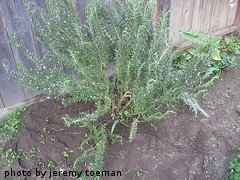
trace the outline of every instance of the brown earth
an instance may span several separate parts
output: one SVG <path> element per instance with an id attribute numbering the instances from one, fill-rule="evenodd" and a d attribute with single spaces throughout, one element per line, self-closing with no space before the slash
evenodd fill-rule
<path id="1" fill-rule="evenodd" d="M 139 128 L 136 138 L 131 143 L 127 141 L 123 144 L 118 143 L 113 145 L 109 145 L 105 159 L 105 170 L 122 170 L 122 178 L 117 177 L 101 178 L 113 180 L 117 179 L 128 180 L 200 180 L 208 179 L 213 180 L 227 179 L 227 164 L 232 159 L 240 152 L 240 68 L 228 68 L 223 72 L 220 80 L 210 89 L 206 99 L 201 100 L 201 106 L 210 114 L 209 118 L 205 118 L 200 115 L 196 116 L 189 110 L 187 106 L 181 106 L 177 115 L 173 116 L 161 121 L 152 122 L 152 124 L 142 123 Z M 17 136 L 6 143 L 5 150 L 12 148 L 17 152 L 24 152 L 25 156 L 14 163 L 13 169 L 18 170 L 25 169 L 33 171 L 42 164 L 46 167 L 49 161 L 55 162 L 57 170 L 62 169 L 68 170 L 80 152 L 78 148 L 84 138 L 86 131 L 80 127 L 76 126 L 65 127 L 60 119 L 65 114 L 69 114 L 74 117 L 81 111 L 93 110 L 95 104 L 89 103 L 80 103 L 65 107 L 59 101 L 46 99 L 40 101 L 43 97 L 41 96 L 37 102 L 30 105 L 22 118 L 21 125 L 21 129 Z M 0 179 L 4 179 L 4 171 L 9 170 L 3 156 L 0 163 Z M 67 159 L 62 155 L 65 150 L 71 152 L 71 156 Z M 127 128 L 121 127 L 117 130 L 124 134 L 128 132 Z M 30 151 L 33 147 L 37 152 L 32 157 Z M 139 177 L 135 176 L 138 169 L 143 174 Z M 30 180 L 34 180 L 38 178 L 33 176 L 24 179 Z M 8 179 L 18 179 L 17 177 L 7 178 Z M 54 179 L 64 179 L 59 176 Z"/>

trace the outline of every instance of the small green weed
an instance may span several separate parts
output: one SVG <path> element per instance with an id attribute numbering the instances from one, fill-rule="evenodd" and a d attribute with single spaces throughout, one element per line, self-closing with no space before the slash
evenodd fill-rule
<path id="1" fill-rule="evenodd" d="M 1 120 L 0 121 L 0 140 L 6 141 L 8 139 L 5 137 L 9 137 L 9 134 L 16 133 L 18 132 L 20 124 L 20 118 L 21 116 L 26 110 L 27 109 L 25 105 L 23 105 L 15 108 L 10 112 Z"/>
<path id="2" fill-rule="evenodd" d="M 53 169 L 57 166 L 56 165 L 53 161 L 49 161 L 47 165 L 47 166 L 49 169 Z"/>
<path id="3" fill-rule="evenodd" d="M 240 154 L 230 162 L 228 166 L 229 172 L 229 180 L 239 180 L 240 178 Z"/>
<path id="4" fill-rule="evenodd" d="M 52 138 L 50 139 L 53 144 L 56 140 L 56 138 Z"/>
<path id="5" fill-rule="evenodd" d="M 192 137 L 188 138 L 185 140 L 188 145 L 191 146 L 193 144 L 194 138 L 195 137 Z"/>
<path id="6" fill-rule="evenodd" d="M 35 147 L 34 147 L 30 149 L 29 152 L 30 157 L 34 157 L 36 155 L 37 151 Z"/>
<path id="7" fill-rule="evenodd" d="M 42 133 L 47 133 L 48 132 L 46 127 L 44 127 L 42 131 L 44 132 Z"/>
<path id="8" fill-rule="evenodd" d="M 66 158 L 70 157 L 71 153 L 68 151 L 64 151 L 63 154 L 64 158 Z"/>
<path id="9" fill-rule="evenodd" d="M 215 160 L 215 158 L 209 155 L 207 156 L 205 156 L 203 160 L 203 167 L 206 168 Z"/>
<path id="10" fill-rule="evenodd" d="M 15 160 L 22 158 L 23 154 L 24 153 L 18 153 L 16 152 L 11 148 L 9 149 L 4 153 L 4 157 L 7 162 L 7 164 L 10 168 L 12 166 Z"/>
<path id="11" fill-rule="evenodd" d="M 138 169 L 137 171 L 136 169 L 135 175 L 136 177 L 140 177 L 143 176 L 143 171 Z"/>
<path id="12" fill-rule="evenodd" d="M 45 140 L 43 135 L 42 134 L 40 141 L 41 144 L 45 144 Z"/>
<path id="13" fill-rule="evenodd" d="M 44 121 L 46 123 L 50 122 L 49 121 L 49 119 L 45 118 Z"/>
<path id="14" fill-rule="evenodd" d="M 38 162 L 37 166 L 40 170 L 42 172 L 46 169 L 44 164 L 41 160 L 40 162 Z"/>

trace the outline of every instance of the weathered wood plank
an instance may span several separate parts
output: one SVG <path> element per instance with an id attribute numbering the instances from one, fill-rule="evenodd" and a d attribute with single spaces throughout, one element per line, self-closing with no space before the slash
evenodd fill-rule
<path id="1" fill-rule="evenodd" d="M 172 44 L 174 45 L 178 45 L 179 44 L 180 36 L 179 31 L 181 27 L 181 20 L 182 10 L 181 12 L 182 4 L 183 0 L 173 0 L 171 1 L 170 12 L 170 36 L 172 40 Z"/>
<path id="2" fill-rule="evenodd" d="M 234 25 L 235 17 L 237 12 L 238 4 L 239 0 L 238 2 L 231 4 L 229 4 L 229 9 L 227 18 L 226 27 L 230 27 L 230 26 Z"/>
<path id="3" fill-rule="evenodd" d="M 192 27 L 193 13 L 194 1 L 192 0 L 186 0 L 182 1 L 182 16 L 180 16 L 184 18 L 181 18 L 181 26 L 180 30 L 188 30 Z M 180 36 L 180 42 L 179 42 L 180 44 L 186 41 L 183 37 Z"/>
<path id="4" fill-rule="evenodd" d="M 201 20 L 201 32 L 204 33 L 210 32 L 211 24 L 212 14 L 213 16 L 214 1 L 204 0 L 203 3 L 203 16 L 200 17 L 202 17 Z"/>
<path id="5" fill-rule="evenodd" d="M 218 31 L 216 31 L 212 33 L 210 33 L 211 35 L 216 36 L 222 36 L 233 32 L 237 30 L 239 30 L 240 26 L 231 26 L 231 27 Z M 180 47 L 182 47 L 184 49 L 190 48 L 194 43 L 187 41 L 185 42 L 181 44 L 180 43 Z"/>
<path id="6" fill-rule="evenodd" d="M 31 9 L 31 12 L 34 17 L 34 18 L 39 19 L 38 8 L 45 8 L 46 10 L 46 5 L 44 0 L 29 0 L 29 2 L 28 2 Z M 43 57 L 45 53 L 41 44 L 36 40 L 36 36 L 38 35 L 38 30 L 36 26 L 35 28 L 33 24 L 31 24 L 31 28 L 36 49 L 38 57 L 38 58 L 42 58 Z"/>
<path id="7" fill-rule="evenodd" d="M 202 17 L 204 13 L 203 6 L 203 1 L 201 0 L 197 0 L 195 1 L 194 2 L 193 14 L 192 21 L 192 30 L 197 33 L 201 33 L 201 23 Z"/>
<path id="8" fill-rule="evenodd" d="M 219 19 L 218 31 L 219 30 L 226 28 L 227 20 L 228 13 L 229 9 L 229 1 L 223 0 L 221 0 L 221 6 L 219 10 L 220 14 Z"/>
<path id="9" fill-rule="evenodd" d="M 0 109 L 5 107 L 1 94 L 0 95 Z"/>
<path id="10" fill-rule="evenodd" d="M 1 103 L 5 106 L 9 106 L 13 105 L 18 102 L 25 100 L 25 98 L 24 93 L 22 88 L 17 82 L 17 81 L 12 78 L 5 70 L 2 63 L 6 62 L 11 69 L 15 69 L 16 71 L 16 66 L 15 61 L 13 55 L 12 49 L 11 49 L 7 39 L 8 39 L 8 35 L 6 29 L 6 24 L 2 16 L 3 11 L 1 9 L 6 8 L 3 3 L 2 5 L 1 3 L 0 10 L 0 55 L 1 53 L 0 60 L 0 85 Z"/>
<path id="11" fill-rule="evenodd" d="M 36 39 L 37 29 L 33 27 L 35 26 L 32 24 L 31 23 L 30 18 L 27 11 L 27 14 L 24 9 L 25 16 L 29 18 L 28 21 L 29 21 L 29 25 L 31 30 L 34 43 L 35 47 L 36 54 L 38 58 L 43 57 L 43 54 L 41 45 L 37 41 Z M 38 7 L 43 7 L 44 1 L 42 0 L 29 0 L 28 3 L 29 6 L 31 10 L 30 10 L 33 16 L 37 18 L 38 16 Z"/>
<path id="12" fill-rule="evenodd" d="M 153 13 L 153 20 L 154 32 L 155 34 L 156 30 L 159 14 L 160 2 L 160 0 L 156 0 L 155 3 Z"/>
<path id="13" fill-rule="evenodd" d="M 221 0 L 215 0 L 214 2 L 214 6 L 212 15 L 211 20 L 210 31 L 213 32 L 218 31 L 219 29 L 219 24 L 220 16 L 221 10 L 220 12 L 221 6 Z"/>
<path id="14" fill-rule="evenodd" d="M 237 10 L 235 18 L 234 25 L 240 25 L 240 0 L 238 0 L 237 9 Z"/>
<path id="15" fill-rule="evenodd" d="M 37 55 L 37 51 L 33 37 L 31 26 L 29 22 L 29 18 L 25 10 L 25 9 L 23 1 L 9 0 L 4 0 L 5 2 L 6 8 L 4 13 L 3 16 L 6 20 L 7 27 L 6 25 L 7 30 L 11 37 L 12 33 L 16 33 L 17 37 L 21 40 L 24 46 L 34 54 Z M 26 66 L 30 67 L 34 67 L 34 64 L 30 61 L 29 61 L 25 55 L 21 53 L 18 49 L 14 48 L 13 47 L 13 52 L 15 60 L 17 61 L 22 60 Z M 38 93 L 25 89 L 24 89 L 25 98 L 29 98 L 33 97 Z"/>
<path id="16" fill-rule="evenodd" d="M 30 22 L 30 20 L 27 13 L 25 9 L 24 3 L 20 1 L 17 1 L 15 0 L 16 10 L 17 8 L 18 14 L 23 20 L 23 25 L 28 28 L 26 28 L 26 32 L 24 36 L 20 37 L 21 38 L 23 39 L 23 42 L 26 48 L 27 47 L 33 54 L 34 52 L 35 56 L 40 57 L 41 49 L 41 48 L 37 46 L 36 41 L 34 35 L 34 31 Z M 39 94 L 38 92 L 34 92 L 30 90 L 26 89 L 24 89 L 25 94 L 26 98 L 26 99 L 31 98 Z M 23 59 L 25 63 L 26 64 L 30 67 L 31 67 L 35 66 L 25 58 L 26 59 Z M 23 58 L 25 57 L 24 55 Z"/>

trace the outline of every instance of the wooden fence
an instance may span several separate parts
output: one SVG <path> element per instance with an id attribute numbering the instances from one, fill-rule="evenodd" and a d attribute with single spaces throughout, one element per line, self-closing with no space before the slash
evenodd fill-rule
<path id="1" fill-rule="evenodd" d="M 7 39 L 15 32 L 20 39 L 21 39 L 23 43 L 28 49 L 39 57 L 43 56 L 42 55 L 42 50 L 35 40 L 35 35 L 33 27 L 30 23 L 29 18 L 25 10 L 24 5 L 24 0 L 0 0 L 0 108 L 7 107 L 30 98 L 34 96 L 39 93 L 29 91 L 21 86 L 18 82 L 8 75 L 3 66 L 3 63 L 6 62 L 11 68 L 16 69 L 16 62 L 19 60 L 23 60 L 25 64 L 29 63 L 21 52 L 15 48 L 11 47 Z M 29 0 L 30 6 L 33 13 L 36 13 L 37 6 L 44 6 L 44 0 Z M 85 0 L 77 0 L 77 8 L 80 15 L 83 15 L 83 11 Z"/>
<path id="2" fill-rule="evenodd" d="M 190 43 L 185 40 L 179 35 L 179 30 L 187 30 L 191 28 L 194 32 L 201 33 L 209 33 L 215 35 L 221 35 L 229 33 L 239 28 L 240 17 L 240 9 L 239 11 L 240 5 L 239 0 L 232 0 L 234 1 L 228 0 L 171 0 L 170 8 L 171 12 L 170 19 L 171 35 L 174 45 L 186 46 Z"/>
<path id="3" fill-rule="evenodd" d="M 165 9 L 171 12 L 170 18 L 171 36 L 174 45 L 183 45 L 185 46 L 189 43 L 179 36 L 179 30 L 186 30 L 191 28 L 198 33 L 208 32 L 216 35 L 225 34 L 235 30 L 240 24 L 240 0 L 233 1 L 233 3 L 229 5 L 229 0 L 157 0 L 156 11 Z M 16 62 L 20 59 L 27 62 L 26 58 L 16 49 L 10 46 L 7 38 L 15 32 L 23 41 L 24 45 L 38 56 L 42 55 L 41 49 L 35 41 L 35 34 L 23 5 L 23 0 L 0 0 L 0 108 L 10 106 L 36 95 L 36 93 L 26 90 L 7 74 L 2 65 L 3 62 L 7 62 L 12 68 L 16 68 Z M 29 0 L 33 12 L 35 12 L 38 5 L 42 6 L 44 4 L 44 0 Z M 80 16 L 84 16 L 84 5 L 86 0 L 76 0 L 77 6 Z"/>

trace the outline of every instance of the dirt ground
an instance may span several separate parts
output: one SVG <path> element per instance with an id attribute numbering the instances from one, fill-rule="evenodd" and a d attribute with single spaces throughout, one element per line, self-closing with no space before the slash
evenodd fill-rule
<path id="1" fill-rule="evenodd" d="M 109 145 L 105 159 L 105 170 L 122 170 L 122 177 L 101 178 L 113 180 L 117 179 L 128 180 L 201 180 L 207 179 L 214 180 L 227 179 L 227 164 L 231 160 L 240 152 L 240 68 L 228 68 L 222 72 L 221 79 L 216 82 L 214 86 L 210 88 L 206 99 L 201 100 L 201 104 L 210 116 L 207 119 L 200 115 L 195 116 L 187 106 L 181 106 L 177 115 L 173 116 L 161 121 L 157 121 L 151 124 L 142 123 L 139 128 L 136 138 L 130 143 L 126 141 L 124 144 L 117 143 L 113 145 Z M 22 117 L 21 130 L 17 136 L 6 143 L 5 150 L 12 148 L 17 152 L 24 152 L 25 156 L 14 163 L 13 170 L 25 169 L 34 171 L 35 167 L 46 166 L 50 160 L 56 165 L 55 169 L 68 169 L 80 152 L 78 148 L 82 141 L 85 135 L 85 130 L 77 126 L 65 127 L 60 119 L 66 113 L 72 116 L 77 115 L 79 111 L 85 111 L 94 109 L 94 104 L 90 103 L 82 103 L 74 104 L 65 108 L 59 101 L 47 99 L 36 102 L 30 105 Z M 4 171 L 9 170 L 3 157 L 0 162 L 0 179 L 4 179 Z M 62 155 L 65 150 L 71 152 L 70 157 L 66 158 Z M 120 128 L 117 130 L 124 134 L 129 130 L 126 128 Z M 24 179 L 29 180 L 34 180 L 38 178 L 33 176 Z M 36 152 L 33 156 L 30 152 L 35 147 Z M 138 170 L 142 173 L 140 177 L 135 175 Z M 19 179 L 15 177 L 6 179 Z M 39 96 L 39 100 L 44 97 Z M 59 177 L 55 179 L 65 179 Z"/>

